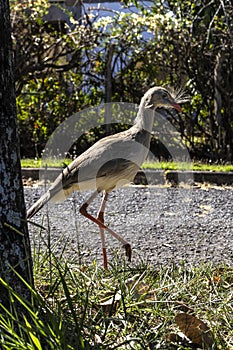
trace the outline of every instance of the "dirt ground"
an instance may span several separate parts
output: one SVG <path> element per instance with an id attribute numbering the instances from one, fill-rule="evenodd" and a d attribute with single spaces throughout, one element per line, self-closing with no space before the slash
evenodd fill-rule
<path id="1" fill-rule="evenodd" d="M 155 265 L 159 265 L 185 262 L 189 264 L 204 262 L 225 263 L 232 266 L 233 260 L 233 188 L 228 187 L 198 186 L 178 188 L 162 186 L 130 186 L 113 191 L 110 195 L 106 210 L 105 223 L 131 243 L 133 251 L 132 264 L 141 261 Z M 45 227 L 41 229 L 33 224 L 29 224 L 32 246 L 40 247 L 41 251 L 45 251 L 48 245 L 58 257 L 62 255 L 70 260 L 85 263 L 91 262 L 95 258 L 101 265 L 101 244 L 97 226 L 85 218 L 79 213 L 78 208 L 90 194 L 86 193 L 77 193 L 62 203 L 50 204 L 30 220 Z M 120 259 L 125 255 L 120 243 L 106 233 L 108 254 L 110 262 L 114 260 L 113 256 L 117 253 Z M 25 199 L 28 208 L 44 191 L 42 186 L 25 186 Z M 101 199 L 99 196 L 90 208 L 90 212 L 95 216 Z"/>

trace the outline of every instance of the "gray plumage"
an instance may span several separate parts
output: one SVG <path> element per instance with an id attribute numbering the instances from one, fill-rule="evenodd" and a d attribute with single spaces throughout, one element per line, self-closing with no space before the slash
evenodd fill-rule
<path id="1" fill-rule="evenodd" d="M 174 108 L 181 112 L 178 99 L 173 94 L 162 87 L 155 87 L 148 90 L 142 98 L 134 125 L 128 130 L 101 139 L 78 157 L 66 168 L 62 172 L 56 179 L 48 190 L 27 212 L 27 217 L 30 218 L 36 214 L 49 200 L 56 201 L 67 198 L 73 192 L 93 189 L 97 192 L 81 207 L 80 212 L 88 218 L 98 224 L 102 238 L 103 255 L 106 255 L 103 234 L 103 230 L 106 230 L 122 242 L 126 249 L 126 253 L 129 258 L 131 257 L 131 249 L 129 243 L 113 231 L 104 225 L 103 215 L 108 193 L 114 189 L 124 184 L 133 180 L 140 166 L 145 160 L 149 150 L 152 129 L 154 121 L 154 110 L 159 107 L 170 108 Z M 87 213 L 86 209 L 99 192 L 104 192 L 105 194 L 97 219 Z M 107 258 L 104 256 L 104 264 L 107 268 Z"/>
<path id="2" fill-rule="evenodd" d="M 48 190 L 27 212 L 27 217 L 30 218 L 36 214 L 49 200 L 57 201 L 68 197 L 72 192 L 85 190 L 96 189 L 99 193 L 103 191 L 108 193 L 124 183 L 133 181 L 134 178 L 140 166 L 144 161 L 148 153 L 154 119 L 154 115 L 153 110 L 158 107 L 173 108 L 181 110 L 175 99 L 167 90 L 161 87 L 153 87 L 142 98 L 134 125 L 128 130 L 104 138 L 100 140 L 78 157 L 66 168 L 62 172 L 56 179 Z"/>

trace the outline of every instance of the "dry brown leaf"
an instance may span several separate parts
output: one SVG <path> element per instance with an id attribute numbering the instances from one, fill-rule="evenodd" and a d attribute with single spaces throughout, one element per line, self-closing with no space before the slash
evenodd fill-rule
<path id="1" fill-rule="evenodd" d="M 229 284 L 233 284 L 233 269 L 229 267 L 219 267 L 215 269 L 214 279 L 216 283 L 216 279 L 219 275 L 220 281 L 221 283 L 227 282 Z M 225 286 L 228 287 L 230 286 Z"/>
<path id="2" fill-rule="evenodd" d="M 211 349 L 212 346 L 214 342 L 211 332 L 209 328 L 205 323 L 194 316 L 186 313 L 180 313 L 176 315 L 175 320 L 176 323 L 179 327 L 182 332 L 195 344 L 206 349 Z"/>
<path id="3" fill-rule="evenodd" d="M 136 286 L 136 288 L 134 290 L 135 298 L 138 299 L 143 296 L 143 299 L 147 299 L 154 300 L 154 295 L 153 291 L 150 290 L 150 286 L 148 284 L 141 282 L 140 283 L 140 284 Z"/>
<path id="4" fill-rule="evenodd" d="M 154 293 L 152 289 L 151 291 L 151 286 L 146 283 L 143 281 L 137 281 L 129 280 L 127 283 L 127 285 L 130 290 L 131 294 L 133 294 L 134 298 L 137 299 L 143 297 L 144 301 L 146 299 L 154 300 Z"/>

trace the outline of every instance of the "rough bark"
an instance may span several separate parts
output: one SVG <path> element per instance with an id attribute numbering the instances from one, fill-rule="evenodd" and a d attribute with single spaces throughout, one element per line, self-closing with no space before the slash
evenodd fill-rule
<path id="1" fill-rule="evenodd" d="M 19 142 L 17 126 L 13 67 L 12 46 L 11 38 L 9 0 L 0 0 L 0 31 L 1 35 L 0 58 L 0 277 L 24 298 L 30 299 L 30 292 L 23 282 L 18 278 L 14 271 L 15 270 L 19 273 L 21 277 L 32 285 L 32 264 L 30 247 L 28 231 L 26 219 L 26 214 L 21 173 L 19 149 Z M 6 307 L 10 306 L 9 296 L 7 291 L 4 286 L 0 283 L 0 302 Z M 19 312 L 21 307 L 17 302 L 15 305 Z"/>

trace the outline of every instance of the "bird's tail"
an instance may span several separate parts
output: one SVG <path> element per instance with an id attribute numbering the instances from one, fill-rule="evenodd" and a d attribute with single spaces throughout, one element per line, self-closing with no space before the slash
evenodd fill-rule
<path id="1" fill-rule="evenodd" d="M 27 212 L 27 217 L 28 219 L 35 215 L 50 199 L 51 195 L 50 196 L 50 191 L 47 191 L 38 201 L 31 206 Z"/>

